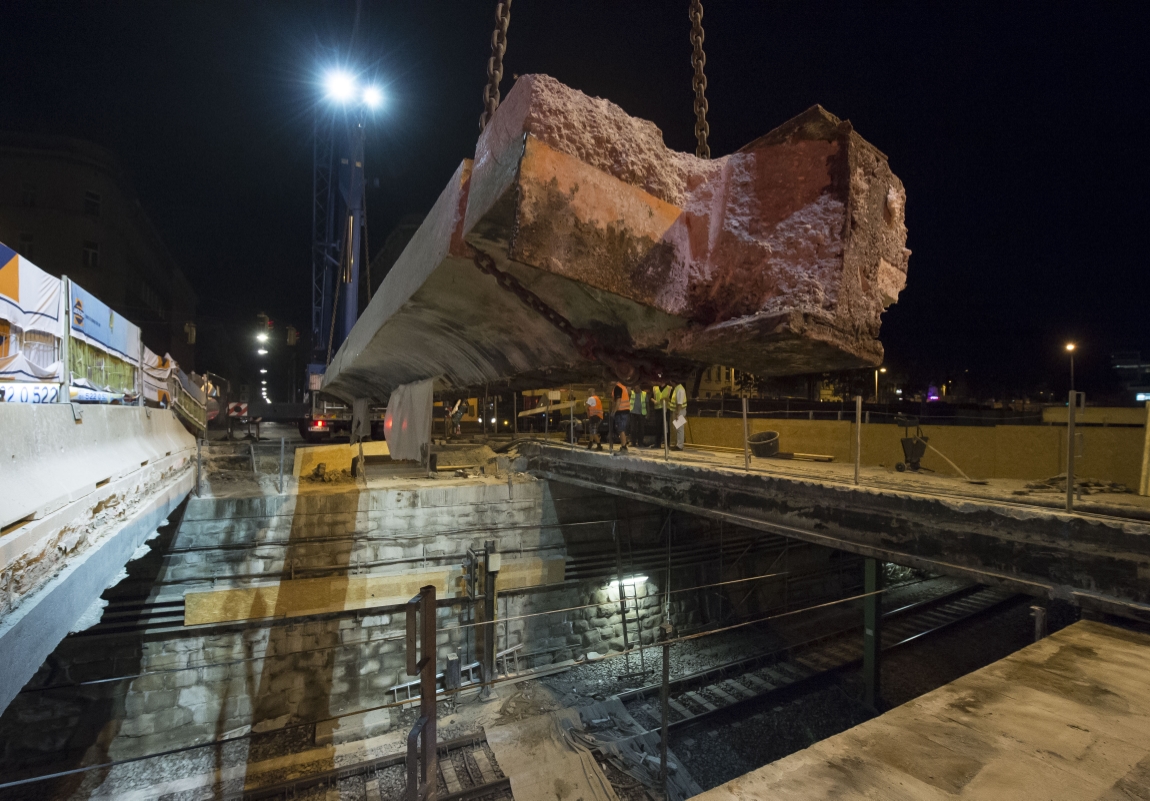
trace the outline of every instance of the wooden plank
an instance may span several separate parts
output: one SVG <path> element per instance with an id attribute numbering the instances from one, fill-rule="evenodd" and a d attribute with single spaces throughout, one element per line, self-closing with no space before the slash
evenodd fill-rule
<path id="1" fill-rule="evenodd" d="M 701 706 L 708 711 L 714 711 L 718 708 L 706 699 L 694 691 L 686 692 L 683 697 L 687 698 Z"/>
<path id="2" fill-rule="evenodd" d="M 776 689 L 777 685 L 765 681 L 756 674 L 750 673 L 741 677 L 764 692 Z"/>
<path id="3" fill-rule="evenodd" d="M 674 699 L 668 699 L 668 707 L 681 715 L 685 719 L 689 719 L 695 717 L 696 715 L 686 707 Z"/>
<path id="4" fill-rule="evenodd" d="M 812 671 L 805 668 L 801 665 L 793 662 L 783 662 L 775 666 L 783 672 L 794 676 L 794 680 L 804 679 L 812 675 Z"/>
<path id="5" fill-rule="evenodd" d="M 706 688 L 709 692 L 717 696 L 723 701 L 725 706 L 735 705 L 739 700 L 730 693 L 721 688 L 719 685 L 712 685 Z"/>
<path id="6" fill-rule="evenodd" d="M 772 682 L 774 682 L 776 687 L 783 687 L 794 683 L 794 678 L 790 675 L 777 669 L 778 666 L 766 668 L 761 672 L 765 672 Z"/>
<path id="7" fill-rule="evenodd" d="M 185 597 L 185 626 L 275 617 L 295 617 L 404 603 L 419 592 L 421 586 L 435 584 L 439 597 L 454 597 L 461 572 L 460 567 L 426 570 L 416 570 L 403 573 L 348 578 L 344 576 L 289 580 L 262 586 L 187 593 Z"/>
<path id="8" fill-rule="evenodd" d="M 745 699 L 756 697 L 758 694 L 736 680 L 727 680 L 722 683 L 723 687 L 733 694 L 738 695 Z"/>
<path id="9" fill-rule="evenodd" d="M 454 766 L 449 756 L 442 756 L 438 763 L 448 789 L 449 793 L 458 793 L 463 789 Z"/>
<path id="10" fill-rule="evenodd" d="M 482 776 L 484 783 L 489 783 L 494 782 L 498 778 L 489 756 L 483 748 L 478 748 L 470 753 Z"/>

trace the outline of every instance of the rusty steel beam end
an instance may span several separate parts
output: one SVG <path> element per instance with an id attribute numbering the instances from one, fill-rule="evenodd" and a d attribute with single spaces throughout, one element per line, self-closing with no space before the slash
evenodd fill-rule
<path id="1" fill-rule="evenodd" d="M 437 798 L 438 760 L 436 744 L 436 591 L 433 584 L 420 588 L 420 594 L 406 603 L 406 628 L 407 674 L 420 676 L 420 715 L 409 733 L 407 741 L 407 776 L 406 801 L 433 801 Z"/>

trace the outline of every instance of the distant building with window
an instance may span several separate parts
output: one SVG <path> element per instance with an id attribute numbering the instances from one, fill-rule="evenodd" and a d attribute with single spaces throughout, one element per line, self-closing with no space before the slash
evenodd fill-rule
<path id="1" fill-rule="evenodd" d="M 699 397 L 704 398 L 718 397 L 738 395 L 740 390 L 739 381 L 739 373 L 733 368 L 717 365 L 704 370 L 701 377 L 699 387 Z"/>
<path id="2" fill-rule="evenodd" d="M 140 327 L 144 344 L 159 354 L 170 353 L 188 373 L 194 368 L 194 328 L 196 298 L 186 278 L 168 252 L 155 229 L 142 210 L 121 166 L 111 152 L 90 142 L 65 138 L 0 132 L 0 240 L 54 276 L 66 275 Z"/>
<path id="3" fill-rule="evenodd" d="M 1143 359 L 1142 354 L 1136 351 L 1128 351 L 1111 354 L 1111 364 L 1122 383 L 1124 393 L 1127 401 L 1142 403 L 1150 401 L 1150 360 Z"/>

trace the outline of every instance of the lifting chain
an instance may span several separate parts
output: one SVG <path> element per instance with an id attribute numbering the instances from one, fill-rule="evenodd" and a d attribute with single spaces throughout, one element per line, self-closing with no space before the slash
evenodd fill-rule
<path id="1" fill-rule="evenodd" d="M 692 28 L 690 37 L 693 48 L 691 61 L 694 70 L 693 85 L 695 95 L 694 108 L 696 118 L 695 131 L 697 142 L 696 156 L 710 159 L 710 149 L 707 141 L 709 134 L 709 125 L 706 119 L 708 104 L 705 94 L 707 79 L 704 72 L 706 57 L 703 47 L 704 33 L 702 23 L 703 9 L 701 0 L 691 0 L 689 15 L 692 23 Z"/>
<path id="2" fill-rule="evenodd" d="M 594 359 L 598 344 L 595 337 L 591 332 L 576 328 L 573 324 L 548 305 L 514 276 L 508 272 L 499 270 L 493 258 L 482 251 L 475 249 L 473 257 L 474 263 L 481 271 L 494 277 L 500 287 L 517 296 L 525 305 L 545 318 L 548 322 L 567 336 L 576 348 L 585 358 Z"/>
<path id="3" fill-rule="evenodd" d="M 664 366 L 661 362 L 630 350 L 603 346 L 592 331 L 578 328 L 546 303 L 513 275 L 498 268 L 493 257 L 473 247 L 473 262 L 480 271 L 495 278 L 499 286 L 513 294 L 528 307 L 542 316 L 549 323 L 568 337 L 577 351 L 586 359 L 600 362 L 608 366 L 620 380 L 631 382 L 642 378 L 650 380 L 661 380 L 665 373 Z"/>
<path id="4" fill-rule="evenodd" d="M 488 82 L 484 89 L 484 112 L 480 115 L 479 125 L 481 133 L 500 103 L 500 84 L 503 74 L 503 60 L 507 44 L 507 33 L 509 25 L 511 0 L 502 0 L 496 5 L 495 20 L 496 24 L 491 39 L 491 53 L 487 66 Z"/>

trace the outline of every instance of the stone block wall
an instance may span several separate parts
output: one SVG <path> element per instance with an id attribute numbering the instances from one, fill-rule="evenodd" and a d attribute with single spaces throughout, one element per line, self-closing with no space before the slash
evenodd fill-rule
<path id="1" fill-rule="evenodd" d="M 628 568 L 647 577 L 634 588 L 642 643 L 652 645 L 666 609 L 679 631 L 692 631 L 717 621 L 706 591 L 677 591 L 665 602 L 665 514 L 651 507 L 621 504 L 610 497 L 533 481 L 515 484 L 510 500 L 506 483 L 469 483 L 450 488 L 351 494 L 351 498 L 296 500 L 292 509 L 273 498 L 245 500 L 229 505 L 189 505 L 157 579 L 157 595 L 211 586 L 245 586 L 244 571 L 286 580 L 284 548 L 306 538 L 308 567 L 327 567 L 340 576 L 359 563 L 367 573 L 459 564 L 466 549 L 494 539 L 505 560 L 547 553 L 567 556 L 567 582 L 499 593 L 497 650 L 519 646 L 523 668 L 624 649 L 623 624 L 619 603 L 616 537 Z M 57 689 L 22 693 L 0 719 L 6 766 L 92 751 L 107 759 L 121 759 L 242 734 L 298 726 L 391 703 L 393 686 L 406 682 L 403 609 L 396 607 L 185 629 L 161 635 L 130 634 L 66 639 L 29 686 L 65 685 Z M 750 616 L 815 597 L 831 596 L 845 589 L 834 551 L 753 535 L 760 544 L 722 572 L 692 555 L 743 546 L 748 532 L 723 540 L 707 523 L 684 518 L 675 520 L 670 583 L 678 589 L 786 569 L 789 578 L 763 582 L 753 591 L 726 592 L 726 613 Z M 466 602 L 438 609 L 438 669 L 452 652 L 466 664 L 476 660 L 476 634 Z M 179 551 L 212 543 L 248 546 L 225 558 L 226 551 Z M 374 559 L 409 559 L 404 564 L 370 565 Z M 323 537 L 345 538 L 339 543 L 324 549 Z M 75 683 L 124 677 L 82 687 Z"/>

